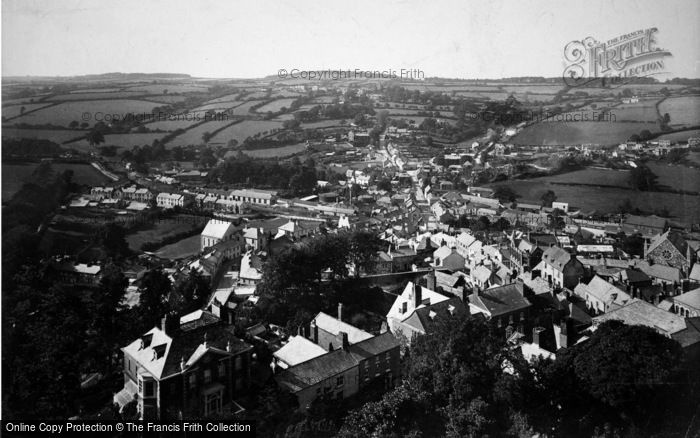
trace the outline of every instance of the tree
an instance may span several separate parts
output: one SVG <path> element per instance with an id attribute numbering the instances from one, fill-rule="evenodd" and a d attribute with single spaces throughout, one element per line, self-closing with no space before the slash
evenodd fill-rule
<path id="1" fill-rule="evenodd" d="M 202 135 L 202 142 L 204 143 L 208 143 L 211 138 L 212 138 L 212 134 L 209 132 L 204 132 Z"/>
<path id="2" fill-rule="evenodd" d="M 630 184 L 634 189 L 642 191 L 654 191 L 657 187 L 657 177 L 650 168 L 644 165 L 639 165 L 641 166 L 635 168 L 630 171 Z"/>
<path id="3" fill-rule="evenodd" d="M 103 133 L 98 129 L 93 129 L 87 134 L 86 138 L 90 146 L 95 146 L 104 143 L 105 139 Z"/>
<path id="4" fill-rule="evenodd" d="M 542 194 L 541 197 L 542 206 L 547 207 L 551 207 L 553 202 L 555 202 L 557 198 L 555 192 L 551 190 L 548 190 Z"/>
<path id="5" fill-rule="evenodd" d="M 380 242 L 374 234 L 366 231 L 358 230 L 351 233 L 349 237 L 349 259 L 354 264 L 355 270 L 354 275 L 359 277 L 360 271 L 368 272 L 372 272 L 374 267 L 377 252 L 380 250 Z"/>
<path id="6" fill-rule="evenodd" d="M 152 269 L 145 273 L 142 280 L 139 309 L 140 321 L 143 330 L 154 326 L 159 322 L 161 317 L 169 311 L 166 299 L 171 290 L 171 282 L 168 276 L 160 269 Z"/>
<path id="7" fill-rule="evenodd" d="M 187 314 L 202 307 L 210 293 L 210 287 L 208 281 L 202 276 L 200 272 L 193 268 L 191 268 L 187 275 L 178 280 L 173 287 L 173 291 L 168 301 L 171 309 L 178 314 Z"/>
<path id="8" fill-rule="evenodd" d="M 99 294 L 94 294 L 93 299 L 95 303 L 95 318 L 93 324 L 94 328 L 100 335 L 104 343 L 105 351 L 107 355 L 107 363 L 111 368 L 113 353 L 121 342 L 119 313 L 125 309 L 123 302 L 128 284 L 128 280 L 117 266 L 112 263 L 108 263 L 102 271 L 102 277 L 100 281 Z"/>
<path id="9" fill-rule="evenodd" d="M 497 185 L 494 190 L 493 196 L 497 199 L 502 203 L 505 204 L 513 202 L 519 197 L 509 186 L 503 185 Z"/>

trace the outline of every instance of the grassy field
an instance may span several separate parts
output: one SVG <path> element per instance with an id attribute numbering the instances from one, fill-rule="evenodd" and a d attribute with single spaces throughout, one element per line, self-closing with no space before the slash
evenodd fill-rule
<path id="1" fill-rule="evenodd" d="M 190 120 L 160 120 L 156 121 L 146 124 L 146 127 L 151 130 L 174 131 L 178 129 L 187 129 L 190 125 L 200 122 L 195 119 L 193 115 L 188 117 Z"/>
<path id="2" fill-rule="evenodd" d="M 402 119 L 407 121 L 414 121 L 417 127 L 428 117 L 421 116 L 403 115 L 392 115 L 390 118 L 394 120 L 400 120 Z M 440 119 L 452 125 L 456 124 L 456 120 L 450 119 L 442 118 Z"/>
<path id="3" fill-rule="evenodd" d="M 205 112 L 210 110 L 219 111 L 223 111 L 241 104 L 241 102 L 235 101 L 229 101 L 227 102 L 223 102 L 209 103 L 198 107 L 191 110 L 191 112 Z"/>
<path id="4" fill-rule="evenodd" d="M 245 154 L 251 157 L 260 158 L 283 157 L 288 156 L 304 151 L 306 147 L 304 143 L 297 144 L 276 148 L 265 149 L 249 150 L 240 150 Z"/>
<path id="5" fill-rule="evenodd" d="M 144 100 L 152 101 L 166 104 L 185 101 L 186 97 L 182 95 L 150 95 L 152 96 L 145 97 Z"/>
<path id="6" fill-rule="evenodd" d="M 208 86 L 189 84 L 174 84 L 155 84 L 135 86 L 127 88 L 127 91 L 132 91 L 139 92 L 142 94 L 166 94 L 165 89 L 169 93 L 196 93 L 198 92 L 203 93 L 208 91 Z"/>
<path id="7" fill-rule="evenodd" d="M 161 241 L 169 236 L 175 235 L 181 233 L 191 231 L 206 224 L 207 218 L 198 217 L 189 215 L 178 215 L 171 217 L 158 220 L 151 224 L 146 228 L 127 235 L 126 240 L 129 246 L 132 250 L 139 251 L 141 247 L 144 243 Z"/>
<path id="8" fill-rule="evenodd" d="M 647 165 L 658 177 L 658 183 L 668 187 L 687 191 L 700 192 L 700 169 L 679 165 L 671 165 L 658 162 L 648 162 Z"/>
<path id="9" fill-rule="evenodd" d="M 212 133 L 226 125 L 232 123 L 232 120 L 212 120 L 203 124 L 193 128 L 176 137 L 167 144 L 166 147 L 197 145 L 203 144 L 202 135 L 207 132 Z"/>
<path id="10" fill-rule="evenodd" d="M 638 134 L 645 129 L 654 132 L 658 130 L 658 125 L 653 123 L 609 122 L 572 122 L 568 123 L 555 121 L 534 124 L 526 128 L 512 139 L 513 144 L 530 145 L 567 145 L 590 144 L 614 145 L 628 140 L 631 135 Z"/>
<path id="11" fill-rule="evenodd" d="M 687 142 L 689 138 L 696 138 L 700 137 L 700 130 L 692 130 L 680 132 L 661 135 L 658 139 L 665 139 L 670 140 L 674 142 Z"/>
<path id="12" fill-rule="evenodd" d="M 656 209 L 667 208 L 673 216 L 684 222 L 697 222 L 700 217 L 700 197 L 659 192 L 640 192 L 618 188 L 606 188 L 588 186 L 562 185 L 542 182 L 535 180 L 517 180 L 504 183 L 520 195 L 517 201 L 538 203 L 541 196 L 546 190 L 553 190 L 556 194 L 559 201 L 565 202 L 586 212 L 596 211 L 602 213 L 614 213 L 625 200 L 629 199 L 633 206 L 643 211 L 652 212 Z"/>
<path id="13" fill-rule="evenodd" d="M 214 104 L 224 102 L 233 102 L 237 101 L 237 99 L 240 93 L 233 93 L 235 94 L 231 94 L 207 101 L 205 104 Z"/>
<path id="14" fill-rule="evenodd" d="M 684 96 L 665 99 L 659 106 L 659 110 L 661 114 L 669 113 L 671 119 L 670 124 L 672 126 L 691 126 L 700 125 L 700 96 Z"/>
<path id="15" fill-rule="evenodd" d="M 152 109 L 159 105 L 156 103 L 137 100 L 125 100 L 118 99 L 114 100 L 104 100 L 88 101 L 68 102 L 42 109 L 18 118 L 13 121 L 17 123 L 38 124 L 49 124 L 67 126 L 71 121 L 87 122 L 92 125 L 98 121 L 104 118 L 104 115 L 115 115 L 122 116 L 127 113 L 150 113 Z"/>
<path id="16" fill-rule="evenodd" d="M 273 121 L 255 121 L 247 120 L 233 125 L 225 129 L 218 133 L 212 138 L 211 142 L 226 143 L 230 140 L 234 139 L 241 143 L 248 137 L 254 136 L 255 134 L 267 132 L 269 134 L 274 129 L 282 128 L 282 123 Z"/>
<path id="17" fill-rule="evenodd" d="M 300 126 L 305 129 L 312 129 L 323 128 L 333 126 L 340 126 L 341 124 L 341 120 L 340 120 L 334 119 L 336 120 L 324 120 L 315 122 L 305 123 L 304 123 Z"/>
<path id="18" fill-rule="evenodd" d="M 32 111 L 49 105 L 51 104 L 45 103 L 38 103 L 36 104 L 14 105 L 6 106 L 2 107 L 1 112 L 1 116 L 4 118 L 11 118 L 16 117 L 22 114 L 22 108 L 24 108 L 24 112 Z"/>
<path id="19" fill-rule="evenodd" d="M 86 131 L 74 130 L 60 130 L 20 129 L 8 127 L 2 127 L 2 138 L 23 138 L 46 139 L 54 142 L 60 144 L 65 141 L 75 139 L 86 134 Z"/>
<path id="20" fill-rule="evenodd" d="M 172 244 L 163 246 L 154 253 L 159 257 L 171 260 L 178 260 L 199 253 L 201 246 L 201 238 L 198 234 L 186 238 Z"/>
<path id="21" fill-rule="evenodd" d="M 249 111 L 251 107 L 261 102 L 262 101 L 256 100 L 252 100 L 254 101 L 248 101 L 236 107 L 229 110 L 229 114 L 234 115 L 242 115 L 240 116 L 250 115 L 250 111 Z"/>
<path id="22" fill-rule="evenodd" d="M 626 104 L 620 105 L 615 107 L 610 110 L 610 114 L 614 115 L 616 122 L 623 122 L 627 121 L 640 122 L 656 122 L 659 117 L 655 105 L 657 101 L 655 100 L 649 100 L 636 103 Z"/>
<path id="23" fill-rule="evenodd" d="M 548 190 L 554 191 L 559 201 L 565 202 L 586 212 L 595 210 L 602 213 L 612 213 L 628 198 L 634 207 L 651 213 L 656 209 L 667 208 L 672 215 L 685 222 L 697 222 L 700 217 L 700 196 L 694 196 L 663 192 L 642 192 L 631 190 L 628 179 L 629 171 L 622 170 L 588 169 L 557 175 L 526 180 L 514 180 L 491 185 L 506 184 L 520 196 L 517 201 L 538 203 L 543 193 Z M 649 166 L 659 177 L 659 183 L 676 189 L 697 191 L 700 186 L 700 170 L 679 166 L 667 166 L 663 164 L 651 162 Z M 597 184 L 616 187 L 601 187 L 582 185 L 565 185 L 560 183 L 585 184 Z"/>
<path id="24" fill-rule="evenodd" d="M 2 199 L 6 200 L 13 196 L 22 186 L 25 183 L 30 183 L 34 180 L 32 176 L 37 164 L 35 163 L 17 164 L 11 163 L 2 163 Z M 51 166 L 56 173 L 60 173 L 66 170 L 70 169 L 74 171 L 73 182 L 90 186 L 103 184 L 110 180 L 89 164 L 73 163 L 52 163 Z"/>
<path id="25" fill-rule="evenodd" d="M 261 113 L 265 113 L 269 111 L 273 112 L 277 112 L 284 108 L 289 109 L 290 105 L 296 99 L 288 98 L 280 99 L 271 102 L 257 109 L 256 112 Z"/>
<path id="26" fill-rule="evenodd" d="M 153 141 L 163 137 L 167 134 L 161 133 L 131 133 L 127 134 L 111 134 L 105 135 L 105 142 L 99 145 L 102 146 L 117 146 L 121 148 L 125 148 L 130 149 L 134 146 L 152 145 Z M 65 147 L 74 149 L 85 152 L 95 152 L 96 148 L 83 139 L 76 142 L 67 143 Z"/>
<path id="27" fill-rule="evenodd" d="M 113 92 L 87 92 L 64 94 L 50 97 L 47 101 L 69 101 L 92 100 L 119 99 L 129 99 L 141 95 L 148 94 L 143 92 L 133 91 L 117 91 Z"/>

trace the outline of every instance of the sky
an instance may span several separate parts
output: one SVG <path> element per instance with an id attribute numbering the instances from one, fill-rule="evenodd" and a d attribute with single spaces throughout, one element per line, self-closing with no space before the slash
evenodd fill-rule
<path id="1" fill-rule="evenodd" d="M 568 42 L 591 36 L 600 41 L 645 28 L 658 27 L 657 44 L 674 55 L 665 62 L 670 77 L 700 77 L 700 0 L 589 0 L 585 1 L 539 0 L 488 1 L 460 0 L 316 1 L 228 0 L 122 0 L 118 1 L 54 0 L 2 0 L 2 76 L 66 76 L 112 72 L 185 73 L 200 77 L 259 77 L 274 74 L 281 69 L 421 70 L 426 77 L 465 78 L 495 78 L 521 76 L 560 76 L 566 66 L 562 52 Z"/>

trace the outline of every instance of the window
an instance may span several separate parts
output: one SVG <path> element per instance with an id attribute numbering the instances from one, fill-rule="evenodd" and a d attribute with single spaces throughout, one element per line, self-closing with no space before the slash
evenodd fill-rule
<path id="1" fill-rule="evenodd" d="M 196 375 L 194 374 L 190 374 L 188 377 L 189 383 L 189 387 L 190 389 L 194 389 L 196 386 Z"/>
<path id="2" fill-rule="evenodd" d="M 210 369 L 206 369 L 205 371 L 204 369 L 204 384 L 208 384 L 211 383 L 212 379 L 212 373 Z"/>
<path id="3" fill-rule="evenodd" d="M 337 386 L 341 386 L 344 385 L 344 376 L 341 376 L 336 379 L 336 384 Z"/>
<path id="4" fill-rule="evenodd" d="M 226 374 L 226 370 L 225 363 L 224 361 L 220 361 L 218 367 L 218 376 L 220 379 L 224 377 Z"/>
<path id="5" fill-rule="evenodd" d="M 235 359 L 235 369 L 238 371 L 242 369 L 242 358 L 241 356 L 237 356 Z"/>
<path id="6" fill-rule="evenodd" d="M 155 395 L 155 383 L 151 381 L 146 381 L 145 383 L 144 381 L 145 389 L 145 397 L 154 397 Z"/>
<path id="7" fill-rule="evenodd" d="M 206 396 L 205 409 L 205 415 L 210 415 L 216 413 L 221 413 L 222 409 L 222 399 L 221 390 L 213 393 Z"/>

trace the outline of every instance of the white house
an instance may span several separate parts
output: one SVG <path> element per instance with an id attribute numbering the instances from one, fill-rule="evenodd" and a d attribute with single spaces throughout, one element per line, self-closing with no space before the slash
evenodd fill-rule
<path id="1" fill-rule="evenodd" d="M 216 219 L 212 219 L 207 224 L 201 234 L 201 249 L 204 250 L 204 249 L 215 245 L 223 241 L 227 241 L 233 239 L 237 228 L 230 222 Z"/>
<path id="2" fill-rule="evenodd" d="M 159 193 L 156 199 L 157 207 L 164 208 L 173 208 L 176 206 L 183 207 L 185 198 L 184 195 L 178 194 L 174 194 L 162 192 L 163 193 Z"/>

